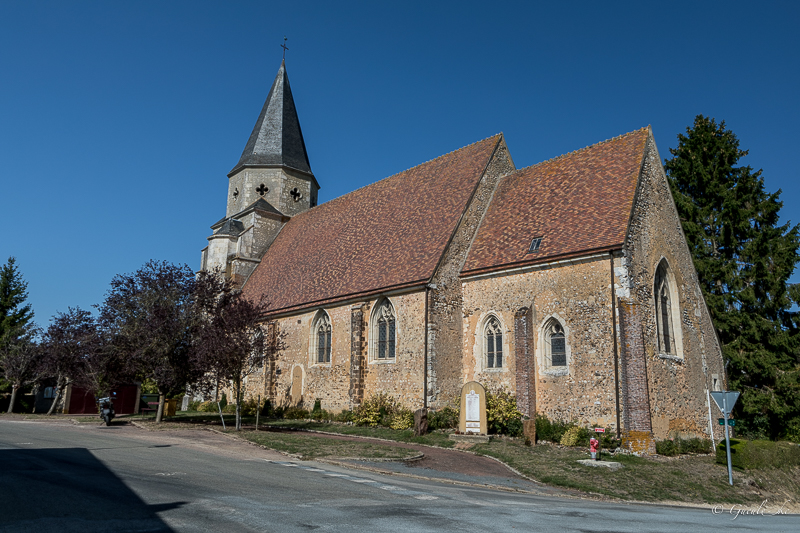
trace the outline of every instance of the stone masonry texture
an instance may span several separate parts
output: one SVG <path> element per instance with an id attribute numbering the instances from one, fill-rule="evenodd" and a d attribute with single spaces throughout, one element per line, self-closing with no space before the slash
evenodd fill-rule
<path id="1" fill-rule="evenodd" d="M 710 388 L 711 373 L 724 376 L 722 355 L 710 317 L 700 290 L 698 279 L 652 134 L 648 139 L 646 153 L 624 249 L 630 299 L 636 304 L 641 325 L 646 363 L 653 435 L 658 439 L 679 436 L 708 436 L 708 411 L 705 391 Z M 680 357 L 660 354 L 657 347 L 654 290 L 655 269 L 662 260 L 666 260 L 678 297 L 679 316 L 673 316 L 673 329 L 682 337 Z"/>
<path id="2" fill-rule="evenodd" d="M 488 389 L 513 392 L 523 413 L 619 430 L 630 449 L 652 453 L 654 439 L 708 434 L 706 394 L 712 373 L 724 376 L 721 354 L 650 129 L 646 128 L 526 169 L 516 171 L 502 136 L 495 136 L 297 215 L 280 228 L 266 227 L 275 218 L 264 218 L 265 231 L 281 230 L 245 286 L 246 294 L 267 296 L 273 303 L 265 317 L 282 346 L 261 372 L 248 379 L 248 394 L 265 393 L 278 404 L 289 404 L 293 374 L 300 377 L 299 387 L 306 408 L 319 399 L 326 410 L 352 409 L 374 394 L 387 393 L 411 410 L 453 404 L 465 382 L 476 381 Z M 658 353 L 653 288 L 655 269 L 665 261 L 676 298 L 674 322 L 679 349 L 669 354 Z M 376 360 L 375 313 L 387 298 L 395 312 L 397 346 L 395 360 Z M 332 328 L 331 362 L 318 364 L 313 353 L 313 323 L 322 311 L 328 314 Z M 494 317 L 501 324 L 503 365 L 489 368 L 484 327 Z M 556 321 L 565 331 L 566 366 L 552 365 L 545 328 Z M 527 253 L 531 238 L 539 234 L 550 240 L 538 255 Z M 394 222 L 398 217 L 424 227 L 412 235 Z M 577 205 L 551 191 L 554 181 L 563 182 L 560 191 L 571 191 Z M 436 210 L 451 210 L 447 217 L 429 218 Z M 287 198 L 276 195 L 274 206 L 286 206 Z M 262 247 L 253 239 L 251 249 Z"/>
<path id="3" fill-rule="evenodd" d="M 462 377 L 463 356 L 462 319 L 463 298 L 459 273 L 464 264 L 473 239 L 500 179 L 514 170 L 514 166 L 505 143 L 501 140 L 482 176 L 433 277 L 429 306 L 429 339 L 428 356 L 429 360 L 428 391 L 429 407 L 438 408 L 448 404 L 459 394 L 463 384 Z"/>

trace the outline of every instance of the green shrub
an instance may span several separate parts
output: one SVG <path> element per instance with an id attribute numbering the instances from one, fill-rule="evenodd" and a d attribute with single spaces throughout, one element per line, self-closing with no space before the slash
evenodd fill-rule
<path id="1" fill-rule="evenodd" d="M 214 412 L 214 413 L 218 412 L 217 402 L 209 401 L 199 403 L 196 410 L 202 412 Z"/>
<path id="2" fill-rule="evenodd" d="M 224 413 L 226 406 L 227 408 L 228 402 L 227 397 L 225 392 L 223 392 L 221 397 L 219 401 L 219 405 L 220 407 L 223 411 Z"/>
<path id="3" fill-rule="evenodd" d="M 259 407 L 256 398 L 251 398 L 242 402 L 241 413 L 242 416 L 254 416 Z"/>
<path id="4" fill-rule="evenodd" d="M 354 422 L 358 425 L 373 427 L 383 426 L 389 427 L 391 423 L 391 417 L 400 410 L 397 401 L 386 393 L 381 392 L 363 401 L 355 411 Z"/>
<path id="5" fill-rule="evenodd" d="M 561 438 L 568 429 L 574 425 L 573 423 L 562 421 L 552 421 L 542 414 L 537 414 L 535 421 L 536 429 L 536 441 L 543 440 L 554 443 L 560 442 Z"/>
<path id="6" fill-rule="evenodd" d="M 731 461 L 733 466 L 742 469 L 762 469 L 772 467 L 783 468 L 800 465 L 800 446 L 789 442 L 781 441 L 730 439 L 731 449 Z M 725 440 L 716 447 L 716 463 L 727 464 Z"/>
<path id="7" fill-rule="evenodd" d="M 266 399 L 261 409 L 260 416 L 267 418 L 275 418 L 275 411 L 271 401 L 272 400 Z"/>
<path id="8" fill-rule="evenodd" d="M 428 421 L 429 429 L 433 430 L 440 429 L 457 429 L 459 422 L 459 409 L 447 406 L 435 411 L 428 411 Z"/>
<path id="9" fill-rule="evenodd" d="M 604 433 L 599 434 L 598 440 L 600 441 L 601 448 L 611 450 L 615 449 L 621 446 L 621 440 L 616 438 L 616 432 L 607 426 Z M 588 447 L 588 439 L 586 444 Z"/>
<path id="10" fill-rule="evenodd" d="M 305 409 L 298 405 L 298 406 L 287 407 L 283 413 L 283 418 L 292 420 L 309 419 L 309 412 Z"/>
<path id="11" fill-rule="evenodd" d="M 320 399 L 316 399 L 312 410 L 310 414 L 310 418 L 319 421 L 326 420 L 330 420 L 332 417 L 330 413 L 322 408 Z"/>
<path id="12" fill-rule="evenodd" d="M 200 406 L 202 402 L 198 400 L 194 400 L 196 401 L 190 401 L 188 405 L 188 411 L 198 411 L 200 410 Z"/>
<path id="13" fill-rule="evenodd" d="M 578 445 L 581 435 L 581 427 L 573 426 L 568 429 L 562 436 L 560 440 L 560 444 L 564 446 L 570 446 L 570 447 Z"/>
<path id="14" fill-rule="evenodd" d="M 337 422 L 348 423 L 354 421 L 355 417 L 354 412 L 349 410 L 344 410 L 334 415 L 333 415 L 332 419 Z"/>
<path id="15" fill-rule="evenodd" d="M 674 456 L 684 454 L 695 454 L 708 453 L 711 448 L 711 442 L 707 439 L 693 438 L 687 439 L 675 438 L 656 442 L 656 453 L 660 455 L 669 456 Z"/>
<path id="16" fill-rule="evenodd" d="M 145 379 L 140 386 L 141 394 L 158 394 L 159 392 L 158 387 L 154 381 L 150 379 Z"/>
<path id="17" fill-rule="evenodd" d="M 518 410 L 515 397 L 510 393 L 503 390 L 497 391 L 486 391 L 486 411 L 488 430 L 489 433 L 498 434 L 503 434 L 513 436 L 518 436 L 522 434 L 522 420 L 523 414 Z"/>
<path id="18" fill-rule="evenodd" d="M 221 408 L 223 413 L 232 414 L 236 413 L 236 405 L 234 404 L 228 404 Z"/>

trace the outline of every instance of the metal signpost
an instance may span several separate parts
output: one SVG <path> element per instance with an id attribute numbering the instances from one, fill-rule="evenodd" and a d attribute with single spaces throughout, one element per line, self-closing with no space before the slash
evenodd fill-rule
<path id="1" fill-rule="evenodd" d="M 733 420 L 729 421 L 728 417 L 740 394 L 738 391 L 721 391 L 710 393 L 718 407 L 722 411 L 725 430 L 726 449 L 728 470 L 729 484 L 733 486 L 732 477 L 732 470 L 730 449 L 729 428 L 732 424 Z"/>

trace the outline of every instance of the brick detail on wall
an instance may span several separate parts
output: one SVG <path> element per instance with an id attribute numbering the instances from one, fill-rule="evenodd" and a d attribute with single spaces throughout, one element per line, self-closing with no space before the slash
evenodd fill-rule
<path id="1" fill-rule="evenodd" d="M 621 360 L 621 380 L 620 384 L 624 415 L 623 426 L 626 431 L 652 431 L 645 351 L 641 324 L 639 318 L 638 307 L 635 303 L 621 299 L 619 307 L 620 318 Z"/>
<path id="2" fill-rule="evenodd" d="M 517 406 L 524 415 L 533 418 L 536 412 L 535 373 L 535 364 L 533 356 L 533 338 L 532 329 L 533 325 L 532 308 L 523 307 L 516 311 L 514 318 L 515 351 L 516 365 L 516 384 Z"/>
<path id="3" fill-rule="evenodd" d="M 349 394 L 351 407 L 355 407 L 361 403 L 364 397 L 364 385 L 366 369 L 364 322 L 364 305 L 358 305 L 351 308 L 351 343 L 350 366 L 350 381 Z"/>
<path id="4" fill-rule="evenodd" d="M 277 365 L 277 357 L 279 352 L 278 341 L 278 330 L 276 321 L 267 322 L 267 335 L 266 339 L 267 347 L 267 356 L 265 364 L 266 368 L 265 382 L 264 386 L 266 395 L 274 405 L 276 401 L 277 379 L 276 373 Z"/>

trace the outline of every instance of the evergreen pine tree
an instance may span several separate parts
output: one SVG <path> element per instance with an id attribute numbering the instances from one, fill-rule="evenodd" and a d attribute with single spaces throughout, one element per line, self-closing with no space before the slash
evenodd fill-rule
<path id="1" fill-rule="evenodd" d="M 23 328 L 33 319 L 33 312 L 30 304 L 23 304 L 27 298 L 27 284 L 23 279 L 16 266 L 16 261 L 14 257 L 10 257 L 5 265 L 0 268 L 0 338 L 19 328 Z"/>
<path id="2" fill-rule="evenodd" d="M 743 430 L 749 434 L 800 441 L 800 314 L 791 308 L 800 300 L 800 286 L 789 284 L 788 280 L 798 262 L 800 245 L 799 226 L 779 225 L 780 192 L 766 193 L 761 171 L 737 164 L 748 152 L 739 148 L 739 142 L 735 134 L 713 119 L 698 115 L 685 135 L 679 135 L 678 148 L 669 150 L 673 157 L 664 162 L 685 235 L 692 253 L 704 295 L 722 346 L 723 356 L 727 362 L 728 388 L 742 393 L 736 409 Z"/>

